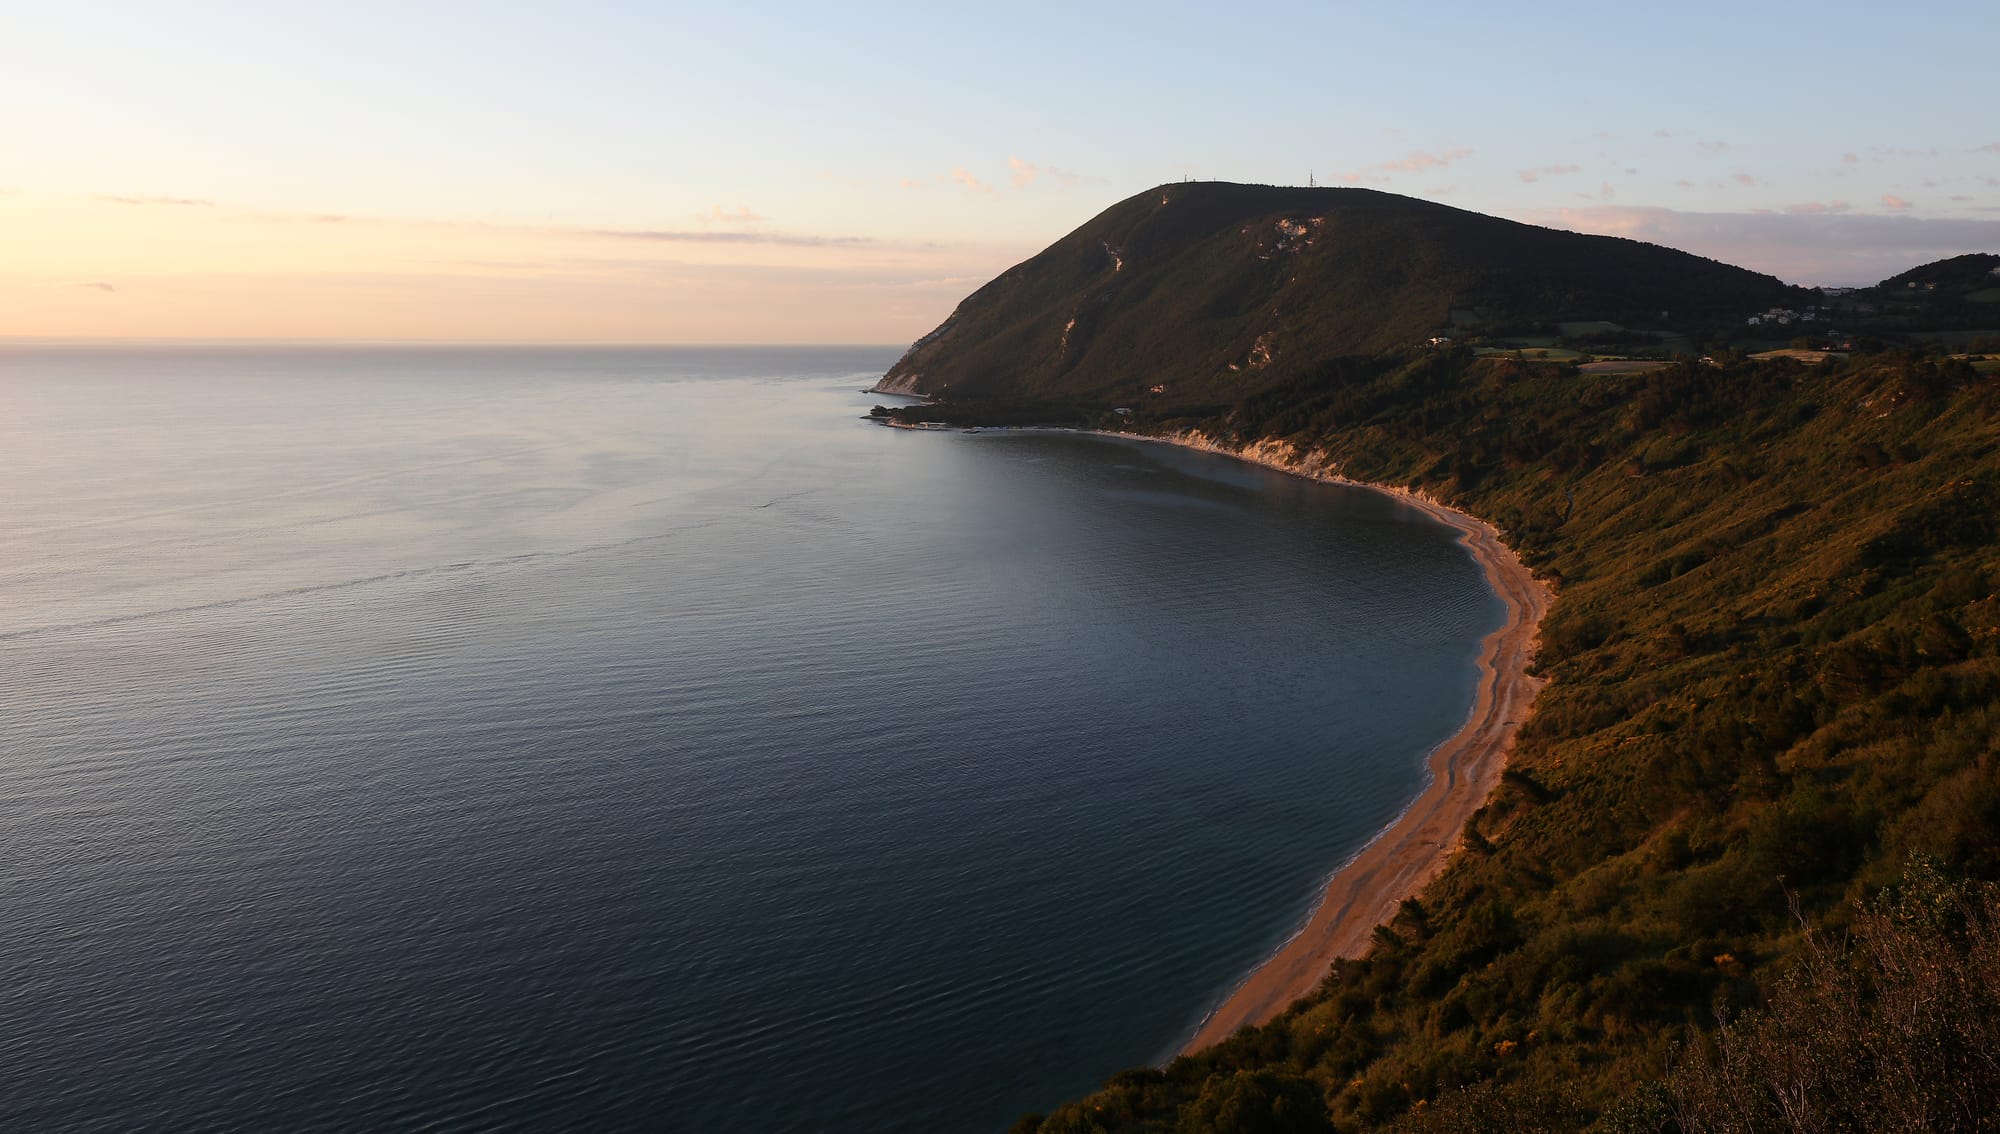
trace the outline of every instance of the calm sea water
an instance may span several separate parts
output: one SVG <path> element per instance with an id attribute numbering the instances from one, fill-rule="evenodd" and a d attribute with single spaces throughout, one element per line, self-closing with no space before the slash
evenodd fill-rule
<path id="1" fill-rule="evenodd" d="M 1476 643 L 1501 610 L 1449 533 L 1380 496 L 1311 485 L 1207 455 L 1078 436 L 891 432 L 858 420 L 894 350 L 12 347 L 0 360 L 0 1126 L 10 1129 L 410 1129 L 991 1130 L 1173 1049 L 1240 976 L 1302 921 L 1320 881 L 1420 788 L 1420 759 L 1470 708 Z"/>

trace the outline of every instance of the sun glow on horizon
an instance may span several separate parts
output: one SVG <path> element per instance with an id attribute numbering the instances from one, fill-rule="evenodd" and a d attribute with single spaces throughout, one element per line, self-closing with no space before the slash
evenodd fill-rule
<path id="1" fill-rule="evenodd" d="M 1729 28 L 1689 71 L 1684 41 L 1659 35 L 1639 11 L 1555 2 L 1526 10 L 1272 3 L 1242 17 L 1286 30 L 1293 66 L 1237 67 L 1217 45 L 1212 11 L 1186 4 L 937 9 L 916 20 L 895 6 L 724 5 L 383 3 L 255 5 L 212 0 L 105 0 L 89 7 L 16 5 L 0 48 L 0 309 L 0 336 L 606 341 L 908 342 L 937 326 L 966 294 L 1121 199 L 1182 178 L 1365 187 L 1537 223 L 1628 234 L 1812 284 L 1864 284 L 1943 255 L 2000 248 L 2000 137 L 1987 113 L 1989 50 L 2000 16 L 1990 3 L 1942 0 L 1907 20 L 1842 0 L 1804 10 L 1689 0 L 1679 18 Z"/>
<path id="2" fill-rule="evenodd" d="M 915 338 L 937 322 L 937 312 L 1023 256 L 1024 249 L 992 246 L 941 247 L 866 239 L 831 239 L 693 225 L 683 230 L 627 230 L 275 213 L 191 199 L 56 196 L 13 193 L 0 199 L 0 235 L 11 253 L 0 269 L 0 336 L 64 337 L 373 339 L 610 342 L 878 342 Z"/>

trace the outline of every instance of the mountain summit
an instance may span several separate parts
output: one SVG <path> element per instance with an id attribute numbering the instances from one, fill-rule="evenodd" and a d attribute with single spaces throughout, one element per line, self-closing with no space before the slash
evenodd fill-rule
<path id="1" fill-rule="evenodd" d="M 1633 327 L 1684 327 L 1740 321 L 1745 313 L 1805 301 L 1806 293 L 1770 277 L 1660 246 L 1531 226 L 1394 194 L 1362 189 L 1292 188 L 1202 182 L 1165 185 L 1126 199 L 967 297 L 945 323 L 916 343 L 880 382 L 882 392 L 1097 401 L 1130 400 L 1162 386 L 1174 400 L 1233 400 L 1291 377 L 1328 358 L 1378 353 L 1467 329 L 1564 320 L 1606 320 Z"/>

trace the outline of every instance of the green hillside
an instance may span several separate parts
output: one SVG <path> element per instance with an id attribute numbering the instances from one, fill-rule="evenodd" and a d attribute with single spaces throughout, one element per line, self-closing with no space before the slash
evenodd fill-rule
<path id="1" fill-rule="evenodd" d="M 1551 678 L 1517 744 L 1504 785 L 1463 837 L 1467 847 L 1358 963 L 1340 965 L 1322 992 L 1277 1022 L 1161 1072 L 1134 1071 L 1041 1130 L 1173 1130 L 1202 1098 L 1301 1083 L 1342 1129 L 1578 1129 L 1606 1115 L 1664 1117 L 1665 1079 L 1685 1036 L 1761 1002 L 1802 943 L 1790 904 L 1837 928 L 1921 854 L 1955 877 L 2000 880 L 2000 544 L 2000 383 L 1964 363 L 1885 355 L 1808 368 L 1788 359 L 1684 364 L 1643 376 L 1582 376 L 1570 367 L 1459 355 L 1375 359 L 1265 392 L 1215 419 L 1143 422 L 1153 428 L 1199 427 L 1239 440 L 1278 436 L 1334 454 L 1355 478 L 1418 486 L 1499 524 L 1532 565 L 1560 587 L 1538 665 Z M 1199 1129 L 1322 1129 L 1214 1122 Z M 2000 972 L 1984 995 L 2000 1012 Z M 1250 1071 L 1275 1077 L 1259 1086 L 1236 1083 Z M 1486 1111 L 1514 1117 L 1480 1126 Z"/>
<path id="2" fill-rule="evenodd" d="M 1616 326 L 1698 328 L 1740 324 L 1748 312 L 1811 301 L 1811 294 L 1767 277 L 1655 245 L 1544 229 L 1372 190 L 1279 188 L 1212 183 L 1167 185 L 1124 200 L 967 298 L 944 325 L 916 345 L 886 376 L 883 389 L 956 396 L 1061 397 L 1128 402 L 1154 397 L 1171 406 L 1223 403 L 1299 375 L 1319 360 L 1409 347 L 1436 335 L 1529 322 L 1608 322 Z"/>
<path id="3" fill-rule="evenodd" d="M 1128 418 L 1105 411 L 1116 367 L 1055 369 L 1030 331 L 1089 291 L 1086 249 L 1073 236 L 967 301 L 954 325 L 903 364 L 941 377 L 924 415 L 974 421 L 989 413 L 1162 432 L 1193 429 L 1231 443 L 1281 439 L 1358 479 L 1416 487 L 1492 521 L 1558 592 L 1537 665 L 1550 679 L 1521 735 L 1501 787 L 1467 829 L 1453 864 L 1354 960 L 1279 1019 L 1194 1056 L 1117 1075 L 1098 1093 L 1019 1123 L 1020 1131 L 1605 1130 L 1995 1130 L 2000 1108 L 2000 743 L 2000 377 L 1949 345 L 1879 347 L 1814 362 L 1723 353 L 1631 374 L 1407 344 L 1434 305 L 1393 331 L 1361 332 L 1352 309 L 1295 312 L 1290 342 L 1334 342 L 1227 392 L 1217 380 L 1201 398 L 1136 401 Z M 1363 202 L 1360 229 L 1409 235 L 1416 216 L 1489 232 L 1466 214 L 1389 199 L 1192 186 L 1221 200 L 1175 228 L 1178 255 L 1161 242 L 1158 195 L 1119 204 L 1083 232 L 1120 232 L 1127 273 L 1197 255 L 1225 277 L 1252 198 L 1300 213 L 1299 202 Z M 1208 326 L 1253 325 L 1195 303 L 1156 337 L 1193 349 Z M 1467 251 L 1432 258 L 1466 272 L 1450 300 L 1508 309 Z M 1671 255 L 1663 261 L 1754 295 L 1761 277 Z M 1139 350 L 1139 324 L 1107 316 L 1092 342 Z M 1315 295 L 1359 295 L 1378 276 L 1362 280 L 1320 279 Z M 1107 309 L 1156 310 L 1147 294 L 1120 295 Z M 1953 286 L 1970 286 L 1974 264 L 1951 266 Z M 1516 279 L 1554 279 L 1545 261 Z"/>

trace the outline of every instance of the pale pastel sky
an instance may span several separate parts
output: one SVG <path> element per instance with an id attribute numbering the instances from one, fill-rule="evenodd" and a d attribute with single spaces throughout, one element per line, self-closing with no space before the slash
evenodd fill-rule
<path id="1" fill-rule="evenodd" d="M 1384 4 L 1312 3 L 907 5 L 572 3 L 0 3 L 0 336 L 719 342 L 906 342 L 934 327 L 967 292 L 1125 196 L 1180 178 L 1363 185 L 1542 224 L 1649 239 L 1810 284 L 1863 284 L 1945 254 L 2000 250 L 2000 116 L 1993 113 L 2000 3 Z"/>

